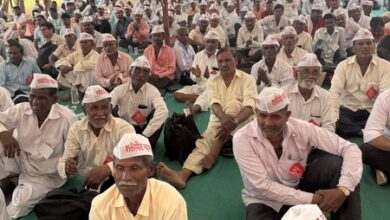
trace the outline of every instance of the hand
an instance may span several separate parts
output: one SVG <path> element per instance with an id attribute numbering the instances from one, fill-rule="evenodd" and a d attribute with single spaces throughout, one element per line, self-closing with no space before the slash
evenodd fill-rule
<path id="1" fill-rule="evenodd" d="M 122 84 L 122 81 L 118 75 L 115 75 L 111 77 L 110 82 L 111 86 L 115 87 Z"/>
<path id="2" fill-rule="evenodd" d="M 42 69 L 44 69 L 46 70 L 52 68 L 52 65 L 49 63 L 44 65 L 43 64 Z"/>
<path id="3" fill-rule="evenodd" d="M 202 166 L 206 169 L 210 169 L 215 162 L 217 158 L 218 155 L 214 154 L 216 153 L 210 152 L 209 154 L 205 155 L 203 159 L 201 161 Z"/>
<path id="4" fill-rule="evenodd" d="M 17 155 L 18 157 L 20 154 L 20 149 L 19 145 L 17 141 L 12 135 L 13 132 L 11 131 L 6 131 L 1 133 L 0 134 L 0 142 L 2 143 L 4 151 L 4 155 L 9 158 L 13 158 Z"/>
<path id="5" fill-rule="evenodd" d="M 232 131 L 226 130 L 225 128 L 221 127 L 219 127 L 218 132 L 216 136 L 217 140 L 219 140 L 221 142 L 225 142 Z"/>
<path id="6" fill-rule="evenodd" d="M 246 43 L 246 47 L 248 47 L 252 44 L 252 40 L 250 39 L 251 40 L 247 40 Z"/>
<path id="7" fill-rule="evenodd" d="M 320 208 L 328 212 L 337 212 L 344 202 L 346 198 L 346 197 L 342 191 L 340 189 L 336 188 L 335 189 L 319 190 L 315 193 L 323 196 L 323 200 L 322 201 L 319 205 Z"/>
<path id="8" fill-rule="evenodd" d="M 104 166 L 97 167 L 93 169 L 87 173 L 84 180 L 83 187 L 87 188 L 88 189 L 97 189 L 101 183 L 103 183 L 106 179 L 111 173 L 111 171 L 108 165 L 102 165 Z"/>
<path id="9" fill-rule="evenodd" d="M 321 203 L 323 200 L 323 196 L 319 194 L 315 194 L 317 193 L 313 194 L 313 198 L 311 204 L 317 204 L 317 205 L 321 204 Z"/>
<path id="10" fill-rule="evenodd" d="M 207 65 L 206 68 L 204 75 L 205 78 L 208 79 L 210 74 L 209 73 L 209 69 Z"/>
<path id="11" fill-rule="evenodd" d="M 73 68 L 68 66 L 60 66 L 59 69 L 61 74 L 64 75 L 68 73 L 73 70 Z"/>
<path id="12" fill-rule="evenodd" d="M 134 25 L 133 27 L 136 32 L 140 31 L 139 30 L 139 29 L 138 25 Z"/>
<path id="13" fill-rule="evenodd" d="M 78 171 L 78 157 L 79 157 L 77 154 L 76 156 L 68 158 L 65 163 L 65 172 L 67 176 L 71 176 L 75 175 Z"/>
<path id="14" fill-rule="evenodd" d="M 222 117 L 221 122 L 221 127 L 225 129 L 227 131 L 229 131 L 229 133 L 235 129 L 237 125 L 235 124 L 234 119 L 231 115 L 226 114 L 224 115 L 226 116 Z"/>
<path id="15" fill-rule="evenodd" d="M 196 65 L 196 68 L 192 67 L 190 69 L 191 73 L 197 77 L 198 79 L 201 75 L 201 71 L 198 65 Z"/>
<path id="16" fill-rule="evenodd" d="M 256 82 L 258 86 L 259 85 L 260 85 L 261 82 L 264 82 L 266 85 L 269 84 L 270 81 L 269 81 L 266 71 L 261 68 L 259 68 L 258 71 L 258 77 Z"/>

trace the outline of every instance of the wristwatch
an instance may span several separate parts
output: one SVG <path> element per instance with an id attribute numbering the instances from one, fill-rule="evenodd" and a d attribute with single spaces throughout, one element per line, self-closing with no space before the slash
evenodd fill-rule
<path id="1" fill-rule="evenodd" d="M 351 191 L 347 188 L 343 186 L 338 186 L 338 189 L 342 191 L 347 198 L 351 193 Z"/>

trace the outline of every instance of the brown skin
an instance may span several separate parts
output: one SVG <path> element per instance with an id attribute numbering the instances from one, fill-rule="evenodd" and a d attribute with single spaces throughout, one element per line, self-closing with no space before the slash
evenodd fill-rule
<path id="1" fill-rule="evenodd" d="M 352 49 L 355 55 L 356 55 L 356 59 L 360 67 L 362 75 L 364 76 L 368 67 L 371 62 L 372 57 L 374 53 L 374 48 L 375 46 L 373 40 L 368 39 L 364 39 L 362 40 L 358 40 L 354 42 L 353 49 Z"/>
<path id="2" fill-rule="evenodd" d="M 31 89 L 31 93 L 29 99 L 29 103 L 31 108 L 33 112 L 37 117 L 38 121 L 38 127 L 40 127 L 46 119 L 50 112 L 52 105 L 58 101 L 58 96 L 54 95 L 50 95 L 49 89 Z M 5 131 L 5 132 L 0 133 L 0 142 L 2 143 L 4 150 L 4 154 L 6 157 L 13 158 L 17 155 L 20 155 L 20 148 L 18 143 L 16 139 L 12 136 L 12 132 Z"/>
<path id="3" fill-rule="evenodd" d="M 358 22 L 361 16 L 361 10 L 359 9 L 355 9 L 353 10 L 349 10 L 348 13 L 350 17 L 352 17 L 355 22 Z"/>
<path id="4" fill-rule="evenodd" d="M 7 49 L 9 49 L 8 52 L 8 56 L 11 63 L 17 66 L 21 63 L 23 56 L 22 50 L 21 52 L 17 47 L 13 46 L 12 46 Z"/>
<path id="5" fill-rule="evenodd" d="M 268 72 L 271 72 L 276 59 L 276 57 L 279 51 L 279 47 L 276 45 L 263 45 L 262 48 L 265 61 L 266 64 L 268 69 Z M 258 74 L 258 78 L 256 82 L 257 85 L 260 85 L 261 81 L 262 82 L 267 85 L 270 82 L 266 73 L 266 71 L 260 68 L 259 67 Z"/>
<path id="6" fill-rule="evenodd" d="M 115 40 L 113 41 L 109 41 L 103 42 L 103 49 L 105 53 L 106 53 L 112 64 L 114 66 L 116 65 L 118 56 L 118 46 L 116 41 Z M 113 75 L 110 80 L 110 83 L 112 87 L 115 87 L 122 84 L 122 81 L 118 75 Z"/>
<path id="7" fill-rule="evenodd" d="M 135 92 L 136 94 L 142 86 L 147 82 L 149 78 L 150 70 L 149 68 L 141 67 L 132 67 L 130 71 L 131 77 L 132 81 L 131 79 L 132 86 Z"/>
<path id="8" fill-rule="evenodd" d="M 284 50 L 284 51 L 289 59 L 290 57 L 291 59 L 291 55 L 296 46 L 298 39 L 296 35 L 295 35 L 289 34 L 291 35 L 282 35 L 281 43 L 282 43 Z"/>
<path id="9" fill-rule="evenodd" d="M 153 165 L 151 162 L 147 163 L 140 157 L 135 157 L 121 160 L 114 158 L 114 171 L 113 176 L 116 185 L 118 189 L 122 195 L 125 199 L 126 204 L 129 210 L 134 216 L 136 215 L 143 198 L 146 190 L 148 177 L 153 173 Z"/>
<path id="10" fill-rule="evenodd" d="M 330 34 L 328 35 L 332 35 L 334 31 L 336 22 L 335 21 L 334 19 L 325 19 L 324 23 L 328 33 Z"/>
<path id="11" fill-rule="evenodd" d="M 303 23 L 297 20 L 294 20 L 292 25 L 296 31 L 298 35 L 302 33 L 304 30 L 306 25 Z"/>
<path id="12" fill-rule="evenodd" d="M 104 99 L 97 102 L 84 104 L 83 109 L 84 114 L 88 117 L 88 121 L 89 125 L 94 133 L 96 137 L 99 137 L 100 132 L 103 127 L 108 123 L 109 118 L 111 114 L 112 107 L 111 106 L 110 99 Z M 97 189 L 111 173 L 108 165 L 101 165 L 103 166 L 96 167 L 90 171 L 85 175 L 83 186 L 88 189 Z M 65 171 L 67 176 L 71 176 L 77 173 L 78 169 L 78 155 L 76 155 L 67 159 L 65 163 Z"/>
<path id="13" fill-rule="evenodd" d="M 312 10 L 311 16 L 311 20 L 315 23 L 319 21 L 321 19 L 322 15 L 322 11 L 318 10 Z"/>
<path id="14" fill-rule="evenodd" d="M 346 19 L 344 15 L 340 15 L 336 17 L 336 24 L 337 26 L 345 28 L 346 24 Z"/>
<path id="15" fill-rule="evenodd" d="M 314 87 L 319 77 L 321 69 L 320 67 L 302 67 L 298 69 L 298 87 L 301 94 L 304 98 L 307 101 L 311 96 Z M 313 88 L 307 88 L 311 86 L 313 86 Z"/>
<path id="16" fill-rule="evenodd" d="M 87 56 L 90 52 L 95 46 L 95 44 L 93 40 L 84 40 L 80 41 L 80 47 L 82 51 L 84 56 Z M 62 65 L 58 67 L 60 74 L 64 75 L 68 73 L 73 70 L 73 67 Z"/>

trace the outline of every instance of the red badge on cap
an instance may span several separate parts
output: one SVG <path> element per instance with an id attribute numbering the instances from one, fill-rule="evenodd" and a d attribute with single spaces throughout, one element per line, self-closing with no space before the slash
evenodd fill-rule
<path id="1" fill-rule="evenodd" d="M 301 177 L 303 175 L 304 171 L 305 168 L 299 163 L 296 163 L 292 165 L 289 169 L 290 176 L 291 175 L 297 177 Z"/>
<path id="2" fill-rule="evenodd" d="M 105 165 L 113 161 L 113 157 L 109 155 L 105 158 L 105 159 L 103 163 Z"/>
<path id="3" fill-rule="evenodd" d="M 370 87 L 366 92 L 367 93 L 365 93 L 367 97 L 371 100 L 377 96 L 378 92 L 374 87 Z"/>
<path id="4" fill-rule="evenodd" d="M 139 125 L 140 124 L 145 120 L 145 116 L 139 111 L 138 111 L 134 113 L 131 118 L 133 118 L 131 119 Z"/>
<path id="5" fill-rule="evenodd" d="M 30 85 L 33 79 L 33 77 L 32 76 L 28 76 L 26 79 L 26 84 Z"/>

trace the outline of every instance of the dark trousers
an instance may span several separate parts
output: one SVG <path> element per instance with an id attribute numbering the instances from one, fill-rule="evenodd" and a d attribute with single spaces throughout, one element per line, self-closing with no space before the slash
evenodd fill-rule
<path id="1" fill-rule="evenodd" d="M 128 49 L 129 46 L 133 46 L 131 47 L 136 48 L 140 50 L 140 49 L 142 50 L 146 48 L 149 44 L 149 42 L 148 41 L 140 43 L 136 43 L 130 40 L 130 41 L 125 40 L 127 39 L 120 39 L 118 43 L 119 46 L 124 48 Z"/>
<path id="2" fill-rule="evenodd" d="M 346 138 L 353 136 L 360 136 L 362 130 L 365 126 L 368 118 L 370 114 L 368 111 L 364 110 L 359 110 L 355 112 L 347 108 L 341 106 L 340 108 L 339 123 L 339 127 L 336 133 L 340 135 L 341 137 Z"/>
<path id="3" fill-rule="evenodd" d="M 154 150 L 160 135 L 162 130 L 164 126 L 164 123 L 155 133 L 148 138 L 151 145 Z M 147 126 L 142 127 L 138 126 L 134 126 L 135 130 L 137 134 L 142 134 L 142 133 L 146 127 Z M 154 115 L 155 109 L 153 109 L 153 111 L 146 117 L 147 125 L 153 117 Z"/>
<path id="4" fill-rule="evenodd" d="M 311 154 L 309 155 L 305 169 L 305 172 L 298 186 L 300 190 L 313 193 L 320 189 L 329 189 L 336 188 L 339 181 L 343 159 L 342 157 L 336 156 L 320 150 L 313 150 Z M 336 213 L 331 213 L 331 220 L 361 220 L 360 191 L 359 186 L 357 186 L 344 203 Z M 288 210 L 289 206 L 283 206 L 279 212 L 277 212 L 271 208 L 263 204 L 251 204 L 246 207 L 247 216 L 247 220 L 279 220 L 285 213 Z"/>
<path id="5" fill-rule="evenodd" d="M 151 77 L 150 76 L 148 82 L 153 85 L 158 89 L 160 89 L 158 90 L 164 89 L 169 86 L 172 82 L 172 80 L 170 78 L 166 77 L 156 79 Z"/>
<path id="6" fill-rule="evenodd" d="M 362 152 L 363 160 L 364 163 L 371 166 L 374 170 L 375 169 L 379 170 L 383 172 L 387 175 L 390 176 L 390 162 L 389 164 L 390 156 L 390 152 L 381 150 L 369 144 L 361 144 L 363 145 L 359 146 Z"/>

